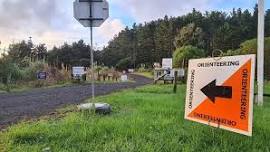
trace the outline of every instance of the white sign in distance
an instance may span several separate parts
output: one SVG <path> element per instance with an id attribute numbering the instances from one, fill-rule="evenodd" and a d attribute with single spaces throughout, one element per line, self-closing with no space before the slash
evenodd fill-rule
<path id="1" fill-rule="evenodd" d="M 162 61 L 162 68 L 167 69 L 172 69 L 173 67 L 173 62 L 172 58 L 163 58 Z"/>
<path id="2" fill-rule="evenodd" d="M 79 22 L 85 27 L 90 27 L 92 21 L 92 27 L 98 27 L 102 25 L 109 16 L 109 3 L 105 0 L 99 0 L 101 1 L 95 0 L 77 0 L 73 3 L 74 11 L 74 18 Z M 89 2 L 90 1 L 92 2 Z"/>
<path id="3" fill-rule="evenodd" d="M 85 68 L 83 67 L 74 67 L 73 66 L 72 71 L 73 76 L 77 76 L 81 77 L 82 75 L 86 74 Z"/>

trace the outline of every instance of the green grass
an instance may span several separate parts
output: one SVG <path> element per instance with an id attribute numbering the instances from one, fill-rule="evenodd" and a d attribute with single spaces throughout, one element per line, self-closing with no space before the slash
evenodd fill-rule
<path id="1" fill-rule="evenodd" d="M 264 92 L 267 94 L 270 94 L 270 81 L 265 83 L 265 88 Z"/>
<path id="2" fill-rule="evenodd" d="M 41 120 L 39 122 L 25 123 L 13 126 L 6 132 L 0 134 L 2 141 L 2 147 L 0 144 L 0 152 L 2 150 L 18 152 L 37 152 L 41 151 L 45 148 L 49 148 L 53 152 L 83 152 L 96 151 L 104 152 L 108 151 L 121 152 L 196 152 L 270 152 L 270 100 L 268 97 L 263 108 L 255 106 L 254 117 L 254 128 L 253 137 L 249 137 L 214 128 L 200 124 L 184 120 L 184 108 L 185 86 L 180 86 L 177 94 L 172 94 L 172 87 L 169 85 L 163 85 L 151 86 L 153 85 L 133 90 L 129 90 L 98 98 L 99 101 L 110 103 L 113 107 L 113 113 L 109 116 L 96 116 L 92 115 L 88 112 L 71 112 L 66 117 L 58 119 Z"/>

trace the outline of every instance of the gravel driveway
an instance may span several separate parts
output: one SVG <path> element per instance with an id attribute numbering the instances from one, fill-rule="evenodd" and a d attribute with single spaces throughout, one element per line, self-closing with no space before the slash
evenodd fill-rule
<path id="1" fill-rule="evenodd" d="M 79 85 L 59 88 L 41 89 L 37 89 L 29 91 L 17 93 L 4 94 L 0 94 L 0 130 L 14 123 L 16 123 L 26 118 L 35 118 L 40 116 L 47 115 L 50 113 L 55 112 L 55 110 L 67 105 L 76 104 L 82 103 L 87 98 L 91 97 L 91 85 Z M 103 95 L 107 94 L 124 89 L 133 88 L 151 83 L 153 81 L 142 76 L 134 75 L 129 76 L 134 79 L 135 83 L 126 82 L 128 83 L 103 84 L 96 84 L 96 95 Z"/>

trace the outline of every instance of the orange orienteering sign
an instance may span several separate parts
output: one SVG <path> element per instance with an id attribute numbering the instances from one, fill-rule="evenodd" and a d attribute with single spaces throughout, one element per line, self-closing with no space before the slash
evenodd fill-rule
<path id="1" fill-rule="evenodd" d="M 254 89 L 255 61 L 255 55 L 243 55 L 239 56 L 235 56 L 223 57 L 218 59 L 212 58 L 189 60 L 187 90 L 185 112 L 185 119 L 224 129 L 249 136 L 252 136 L 253 107 Z"/>

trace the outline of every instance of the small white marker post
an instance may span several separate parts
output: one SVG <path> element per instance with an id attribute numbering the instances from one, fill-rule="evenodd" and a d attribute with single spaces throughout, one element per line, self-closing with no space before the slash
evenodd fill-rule
<path id="1" fill-rule="evenodd" d="M 258 0 L 258 42 L 257 59 L 257 69 L 258 93 L 258 104 L 259 106 L 263 106 L 264 98 L 263 99 L 264 89 L 264 25 L 265 27 L 264 20 L 264 0 Z"/>

